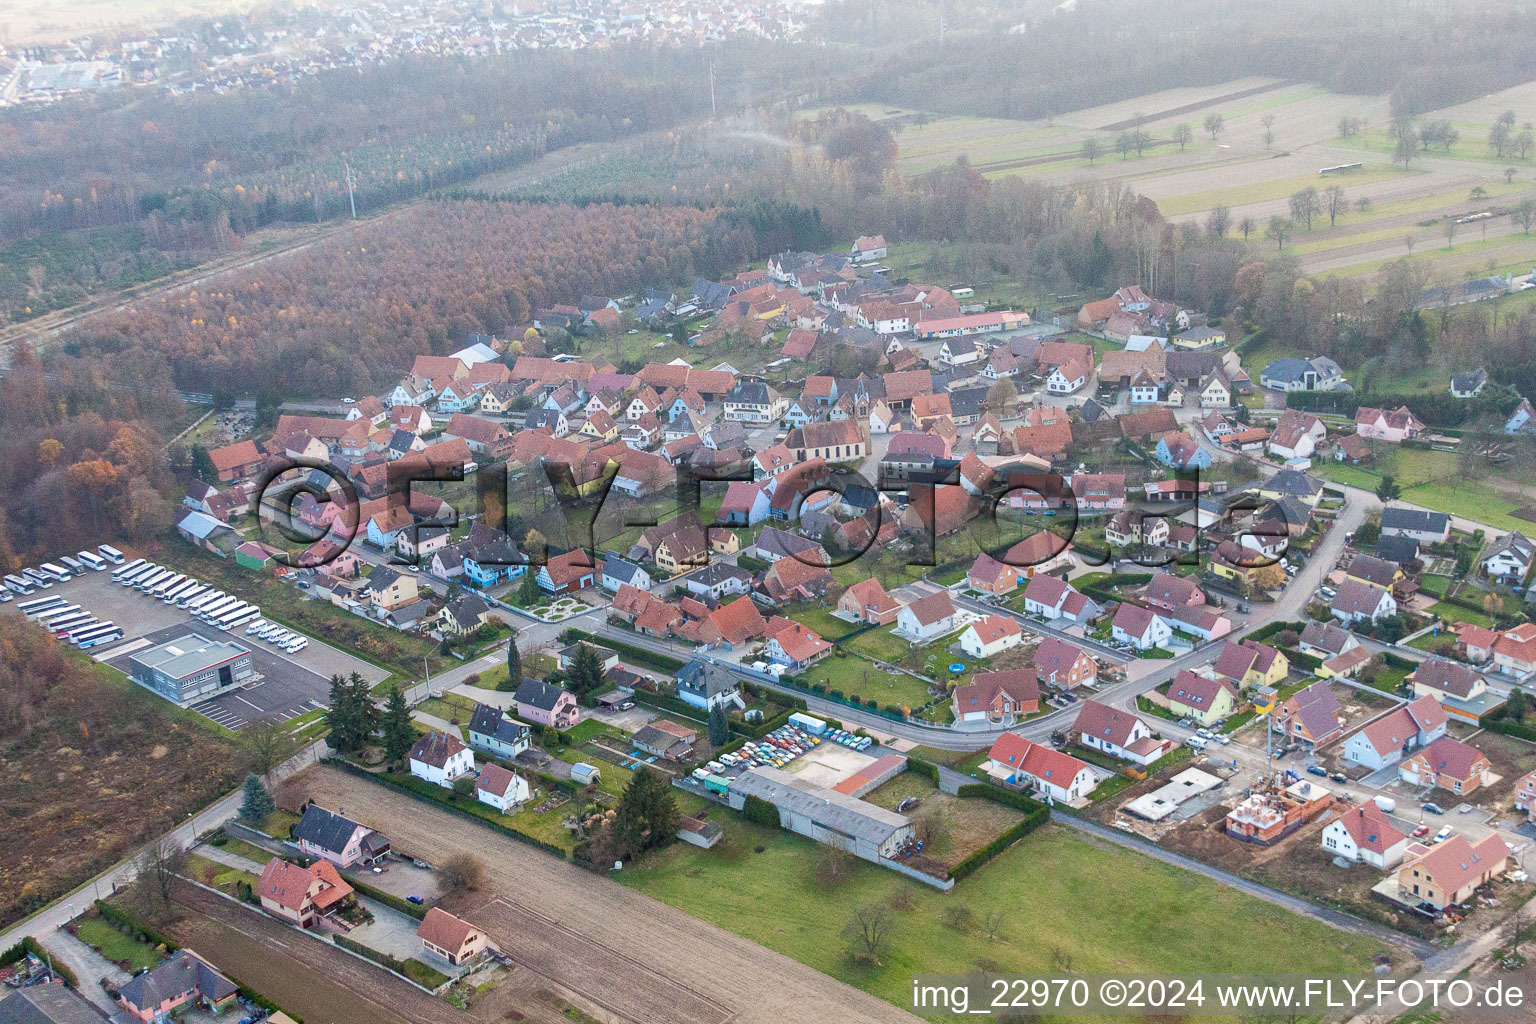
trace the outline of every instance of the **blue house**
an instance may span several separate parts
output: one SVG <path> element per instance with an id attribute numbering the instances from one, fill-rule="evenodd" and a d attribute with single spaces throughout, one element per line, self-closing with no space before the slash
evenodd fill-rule
<path id="1" fill-rule="evenodd" d="M 437 399 L 438 411 L 446 413 L 467 412 L 478 408 L 483 395 L 464 381 L 453 381 L 444 387 Z"/>
<path id="2" fill-rule="evenodd" d="M 1185 432 L 1166 435 L 1159 439 L 1155 452 L 1157 459 L 1165 465 L 1178 469 L 1209 468 L 1213 462 L 1211 454 L 1192 437 Z"/>
<path id="3" fill-rule="evenodd" d="M 469 585 L 484 588 L 519 578 L 528 570 L 528 566 L 522 563 L 524 556 L 509 539 L 504 536 L 465 552 L 462 561 L 464 581 Z"/>
<path id="4" fill-rule="evenodd" d="M 799 400 L 791 400 L 789 406 L 782 419 L 783 424 L 788 428 L 801 428 L 813 420 L 813 416 L 804 409 Z"/>

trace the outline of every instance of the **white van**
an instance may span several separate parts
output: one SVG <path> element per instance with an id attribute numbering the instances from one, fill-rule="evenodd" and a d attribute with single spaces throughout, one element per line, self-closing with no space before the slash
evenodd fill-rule
<path id="1" fill-rule="evenodd" d="M 1209 741 L 1199 736 L 1191 736 L 1185 740 L 1184 744 L 1197 751 L 1202 751 L 1206 749 Z"/>

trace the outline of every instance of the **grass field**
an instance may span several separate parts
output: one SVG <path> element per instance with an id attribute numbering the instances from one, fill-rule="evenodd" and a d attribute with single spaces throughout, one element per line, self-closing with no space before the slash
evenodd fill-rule
<path id="1" fill-rule="evenodd" d="M 1182 973 L 1259 970 L 1280 961 L 1293 971 L 1367 971 L 1381 944 L 1289 913 L 1202 878 L 1122 850 L 1087 841 L 1060 826 L 1049 825 L 1008 850 L 946 894 L 859 861 L 848 881 L 828 887 L 817 881 L 815 866 L 827 851 L 810 839 L 721 817 L 727 838 L 712 851 L 677 845 L 616 876 L 623 883 L 902 1006 L 910 1006 L 911 975 L 918 972 L 1059 971 L 1066 961 L 1074 972 L 1096 971 Z M 893 901 L 910 907 L 895 910 L 889 948 L 875 967 L 851 959 L 842 932 L 853 907 Z M 958 928 L 946 924 L 945 909 L 966 906 L 976 923 L 993 907 L 1003 914 L 994 939 L 977 923 Z"/>
<path id="2" fill-rule="evenodd" d="M 1457 466 L 1457 458 L 1453 453 L 1401 449 L 1386 453 L 1381 463 L 1373 468 L 1346 466 L 1326 459 L 1315 463 L 1312 472 L 1324 479 L 1373 491 L 1379 484 L 1384 473 L 1391 473 L 1402 490 L 1402 500 L 1434 510 L 1458 516 L 1502 530 L 1529 530 L 1532 524 L 1509 515 L 1520 505 L 1500 493 L 1494 480 L 1466 480 Z"/>
<path id="3" fill-rule="evenodd" d="M 817 663 L 803 673 L 803 678 L 809 683 L 824 684 L 828 690 L 838 689 L 847 697 L 856 696 L 865 701 L 875 698 L 881 706 L 918 707 L 930 700 L 925 682 L 902 673 L 894 673 L 883 671 L 864 658 L 835 653 Z"/>
<path id="4" fill-rule="evenodd" d="M 1158 200 L 1159 210 L 1166 216 L 1174 216 L 1208 210 L 1220 205 L 1233 207 L 1270 200 L 1284 199 L 1307 187 L 1318 187 L 1318 177 L 1313 174 L 1249 182 L 1203 192 L 1185 194 Z M 1406 171 L 1386 165 L 1369 165 L 1362 169 L 1338 178 L 1337 183 L 1347 188 L 1412 175 L 1420 172 L 1413 170 Z M 1234 173 L 1233 180 L 1240 180 L 1241 175 Z"/>
<path id="5" fill-rule="evenodd" d="M 120 964 L 126 962 L 131 973 L 153 966 L 161 959 L 152 946 L 124 934 L 101 918 L 83 918 L 77 922 L 76 931 L 79 939 L 97 950 L 107 959 Z"/>

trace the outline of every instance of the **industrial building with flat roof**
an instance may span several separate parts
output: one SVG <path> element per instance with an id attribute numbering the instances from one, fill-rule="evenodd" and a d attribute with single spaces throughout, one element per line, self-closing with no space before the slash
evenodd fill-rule
<path id="1" fill-rule="evenodd" d="M 190 633 L 133 655 L 129 660 L 129 675 L 137 683 L 178 704 L 187 705 L 253 680 L 255 672 L 251 651 L 237 644 L 221 640 L 212 640 Z"/>

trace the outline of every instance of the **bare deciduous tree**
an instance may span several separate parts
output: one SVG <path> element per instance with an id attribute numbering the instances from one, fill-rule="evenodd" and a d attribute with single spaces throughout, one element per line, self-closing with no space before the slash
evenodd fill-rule
<path id="1" fill-rule="evenodd" d="M 989 940 L 995 940 L 1006 920 L 1006 912 L 1001 906 L 991 906 L 983 913 L 981 922 L 983 932 Z"/>
<path id="2" fill-rule="evenodd" d="M 855 958 L 880 966 L 880 958 L 889 944 L 889 934 L 895 918 L 888 907 L 878 903 L 856 907 L 845 930 L 851 944 Z"/>
<path id="3" fill-rule="evenodd" d="M 139 856 L 137 867 L 138 878 L 136 891 L 141 908 L 147 917 L 159 921 L 169 920 L 173 914 L 172 907 L 175 894 L 186 866 L 186 850 L 174 837 L 167 835 L 157 839 L 146 847 Z"/>
<path id="4" fill-rule="evenodd" d="M 459 853 L 449 857 L 438 867 L 436 872 L 440 886 L 447 892 L 455 892 L 478 889 L 484 880 L 485 870 L 483 862 L 473 854 Z"/>

